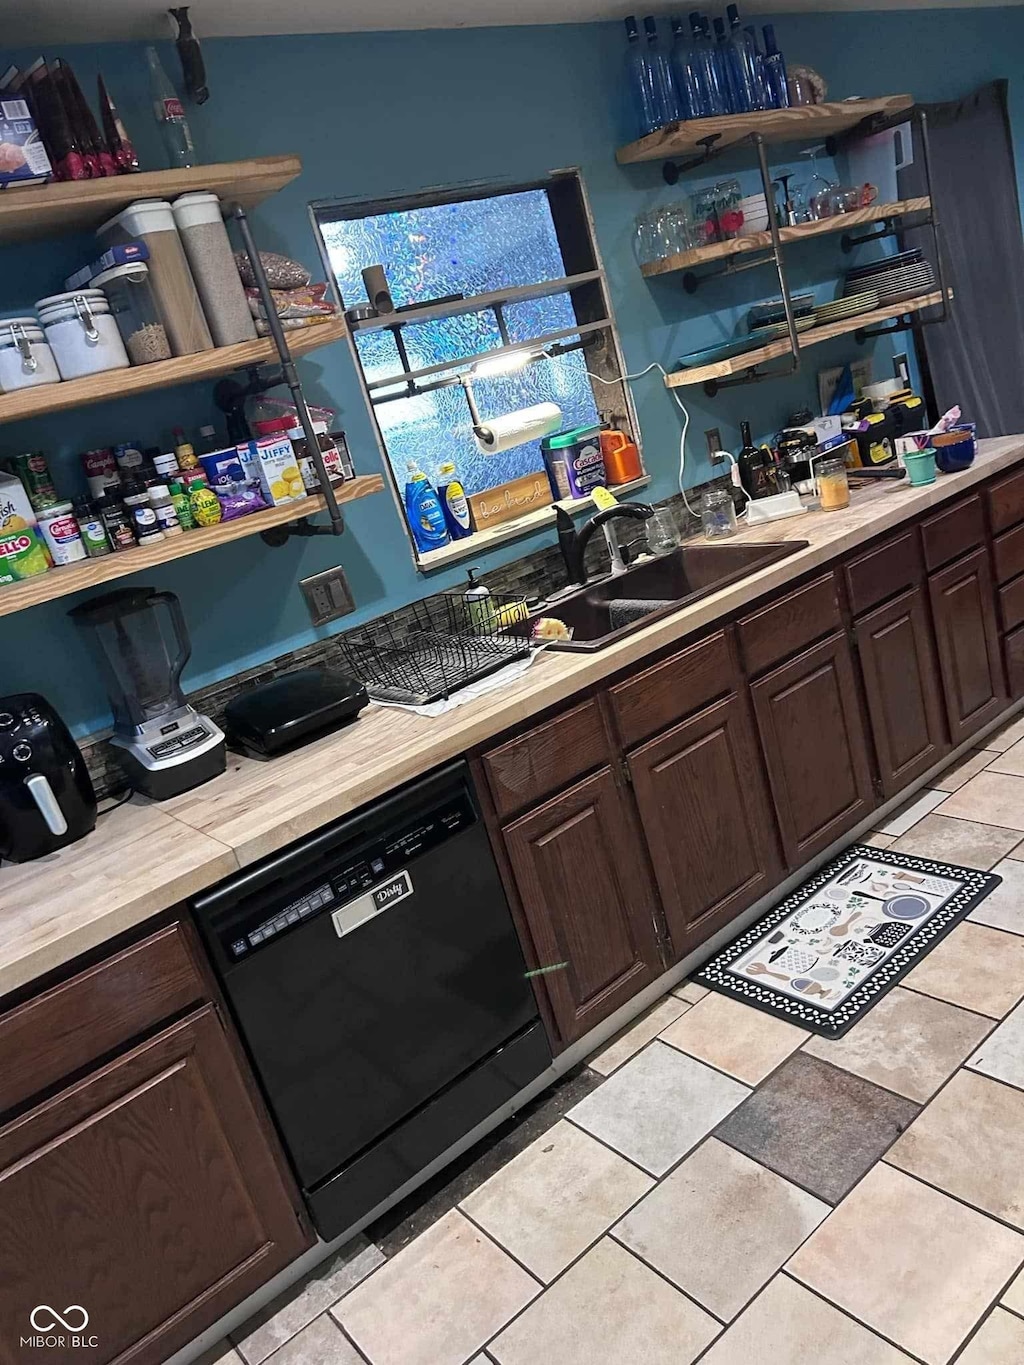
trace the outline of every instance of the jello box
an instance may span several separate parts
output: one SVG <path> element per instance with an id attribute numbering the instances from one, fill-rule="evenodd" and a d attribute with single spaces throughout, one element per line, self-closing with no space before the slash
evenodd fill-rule
<path id="1" fill-rule="evenodd" d="M 238 457 L 249 480 L 259 483 L 265 500 L 269 505 L 278 505 L 306 498 L 306 490 L 291 441 L 286 437 L 271 436 L 241 444 L 237 448 Z"/>
<path id="2" fill-rule="evenodd" d="M 39 133 L 25 101 L 18 99 L 0 100 L 0 188 L 46 182 L 50 178 L 52 169 Z"/>
<path id="3" fill-rule="evenodd" d="M 46 572 L 52 566 L 52 559 L 37 526 L 36 518 L 20 480 L 14 475 L 0 473 L 0 585 L 12 583 Z"/>

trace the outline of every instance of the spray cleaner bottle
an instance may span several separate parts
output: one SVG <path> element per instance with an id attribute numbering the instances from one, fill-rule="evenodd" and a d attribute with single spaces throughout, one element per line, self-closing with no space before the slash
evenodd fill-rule
<path id="1" fill-rule="evenodd" d="M 417 549 L 422 552 L 427 552 L 450 543 L 441 504 L 426 475 L 412 460 L 407 465 L 407 478 L 404 497 L 407 518 Z"/>

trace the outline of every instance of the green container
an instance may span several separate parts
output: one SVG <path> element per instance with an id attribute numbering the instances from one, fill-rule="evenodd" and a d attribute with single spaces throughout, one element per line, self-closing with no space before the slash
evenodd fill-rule
<path id="1" fill-rule="evenodd" d="M 903 457 L 911 486 L 917 486 L 927 485 L 936 481 L 936 457 L 934 448 L 928 448 L 922 451 L 905 453 Z"/>
<path id="2" fill-rule="evenodd" d="M 578 499 L 587 496 L 595 486 L 604 485 L 606 477 L 603 457 L 600 445 L 600 427 L 596 423 L 557 433 L 542 440 L 541 448 L 554 499 Z"/>

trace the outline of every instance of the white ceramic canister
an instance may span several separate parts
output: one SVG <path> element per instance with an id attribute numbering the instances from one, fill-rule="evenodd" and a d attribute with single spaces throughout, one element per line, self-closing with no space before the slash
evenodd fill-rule
<path id="1" fill-rule="evenodd" d="M 17 390 L 60 381 L 60 375 L 52 352 L 37 318 L 28 316 L 0 319 L 0 392 L 12 392 Z"/>
<path id="2" fill-rule="evenodd" d="M 129 366 L 129 360 L 115 320 L 101 291 L 82 291 L 77 293 L 41 300 L 37 306 L 46 336 L 51 347 L 62 378 L 66 380 Z"/>

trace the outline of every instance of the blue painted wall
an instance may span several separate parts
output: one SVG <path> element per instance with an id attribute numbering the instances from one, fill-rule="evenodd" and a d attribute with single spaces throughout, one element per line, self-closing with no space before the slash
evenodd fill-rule
<path id="1" fill-rule="evenodd" d="M 672 281 L 644 284 L 633 261 L 633 216 L 668 195 L 656 166 L 618 168 L 612 150 L 629 136 L 616 92 L 622 55 L 618 24 L 208 41 L 204 46 L 213 98 L 189 115 L 202 160 L 212 161 L 299 151 L 306 167 L 301 178 L 253 216 L 262 246 L 285 251 L 321 272 L 306 205 L 313 199 L 381 196 L 471 180 L 527 180 L 559 167 L 580 166 L 588 190 L 628 366 L 635 372 L 656 360 L 670 369 L 679 355 L 732 332 L 741 302 L 770 292 L 771 273 L 758 272 L 710 285 L 692 300 Z M 141 578 L 181 595 L 195 649 L 185 683 L 193 687 L 315 639 L 297 588 L 298 578 L 341 561 L 348 572 L 360 612 L 336 629 L 464 579 L 461 568 L 425 580 L 415 572 L 395 505 L 388 492 L 350 506 L 346 536 L 267 550 L 257 538 L 163 567 Z M 835 97 L 907 90 L 924 99 L 947 98 L 1013 69 L 1024 46 L 1024 10 L 992 10 L 781 16 L 776 30 L 787 57 L 811 63 L 824 74 Z M 108 722 L 108 712 L 94 665 L 63 616 L 72 598 L 1 620 L 3 691 L 36 688 L 48 694 L 81 734 Z M 0 455 L 43 447 L 71 487 L 77 451 L 138 436 L 146 444 L 167 444 L 174 423 L 194 428 L 212 415 L 208 388 L 197 386 L 2 429 Z M 681 390 L 693 420 L 687 448 L 687 484 L 707 477 L 702 429 L 718 425 L 727 445 L 737 449 L 740 417 L 767 436 L 793 407 L 813 398 L 815 370 L 851 357 L 851 346 L 841 340 L 816 349 L 804 375 L 707 400 L 699 390 Z M 162 165 L 147 102 L 146 70 L 139 45 L 79 46 L 67 51 L 87 89 L 102 69 L 148 165 Z M 379 470 L 381 462 L 346 347 L 340 343 L 299 363 L 309 397 L 337 408 L 360 472 Z M 8 313 L 56 290 L 67 271 L 87 258 L 90 243 L 78 240 L 7 249 L 0 256 L 1 304 Z M 678 475 L 680 413 L 655 372 L 633 385 L 655 500 L 673 493 Z M 794 287 L 835 276 L 840 261 L 833 239 L 791 254 Z M 521 556 L 548 534 L 491 552 L 488 567 Z M 721 161 L 714 175 L 741 173 L 745 193 L 755 187 L 751 165 Z M 1024 135 L 1024 96 L 1012 90 L 1019 146 Z M 877 349 L 877 374 L 888 376 L 890 342 Z M 772 156 L 773 169 L 799 164 Z"/>

